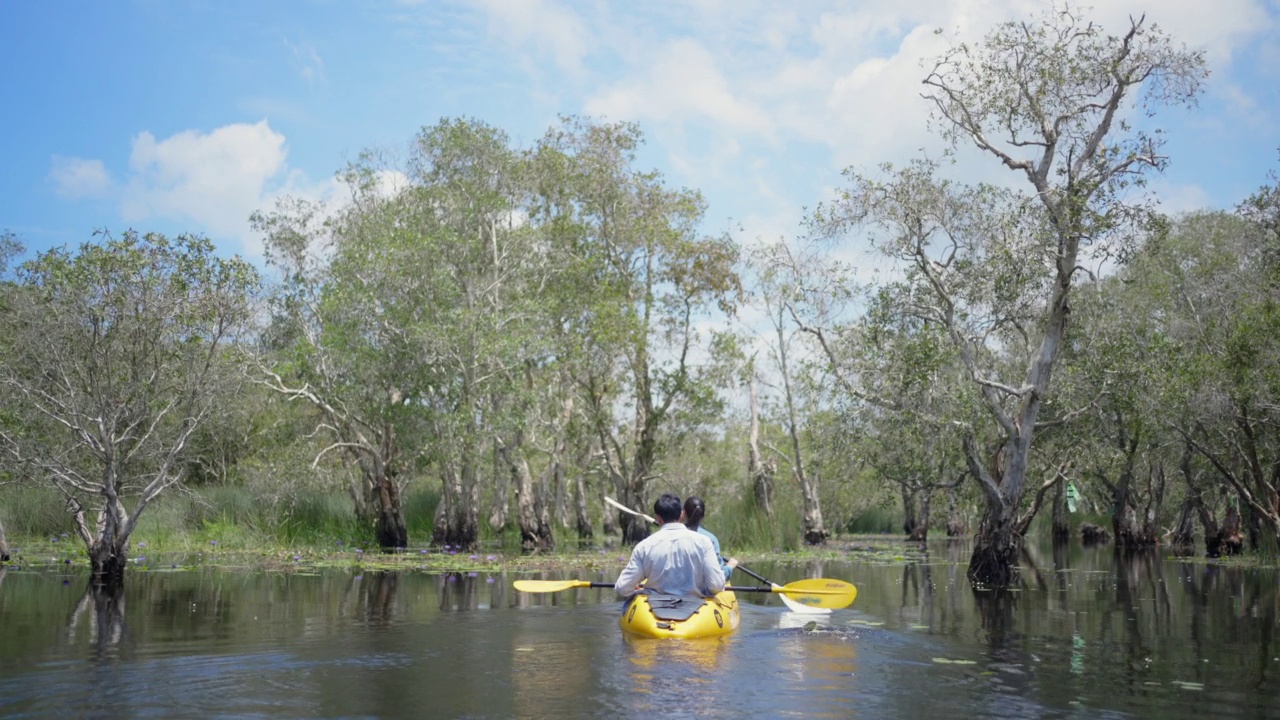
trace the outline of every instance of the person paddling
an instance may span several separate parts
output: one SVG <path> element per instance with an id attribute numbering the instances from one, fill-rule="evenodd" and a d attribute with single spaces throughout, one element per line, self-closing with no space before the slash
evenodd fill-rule
<path id="1" fill-rule="evenodd" d="M 614 586 L 619 595 L 630 597 L 638 592 L 642 583 L 646 591 L 686 597 L 711 597 L 723 590 L 726 582 L 717 551 L 709 538 L 690 529 L 683 524 L 684 515 L 680 498 L 667 492 L 654 503 L 654 513 L 662 524 L 660 529 L 636 545 L 626 566 L 617 578 Z"/>
<path id="2" fill-rule="evenodd" d="M 687 528 L 709 538 L 720 561 L 723 574 L 727 583 L 732 572 L 739 562 L 733 558 L 725 558 L 721 553 L 721 548 L 718 538 L 700 525 L 705 515 L 705 503 L 699 496 L 689 496 L 683 504 L 684 522 Z"/>

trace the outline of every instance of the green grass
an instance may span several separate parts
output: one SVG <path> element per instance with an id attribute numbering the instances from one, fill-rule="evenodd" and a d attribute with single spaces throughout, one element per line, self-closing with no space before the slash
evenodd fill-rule
<path id="1" fill-rule="evenodd" d="M 885 508 L 877 507 L 866 510 L 849 521 L 845 527 L 844 532 L 855 534 L 895 534 L 902 535 L 903 513 L 900 508 Z"/>

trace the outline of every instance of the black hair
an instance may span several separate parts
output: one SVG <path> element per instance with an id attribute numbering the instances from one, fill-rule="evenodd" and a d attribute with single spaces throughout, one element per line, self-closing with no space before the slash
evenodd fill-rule
<path id="1" fill-rule="evenodd" d="M 686 518 L 685 523 L 690 530 L 697 530 L 705 514 L 705 505 L 703 500 L 697 496 L 690 496 L 685 500 L 683 508 Z"/>
<path id="2" fill-rule="evenodd" d="M 664 493 L 655 501 L 653 509 L 656 516 L 665 523 L 675 522 L 679 521 L 682 510 L 681 498 L 669 493 Z"/>

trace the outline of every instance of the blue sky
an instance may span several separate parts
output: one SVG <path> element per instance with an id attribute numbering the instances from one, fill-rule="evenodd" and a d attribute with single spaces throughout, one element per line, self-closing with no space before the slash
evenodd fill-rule
<path id="1" fill-rule="evenodd" d="M 331 175 L 364 148 L 403 149 L 418 129 L 449 116 L 473 116 L 505 130 L 520 144 L 530 144 L 564 113 L 639 122 L 649 141 L 642 158 L 674 184 L 700 189 L 708 200 L 707 232 L 742 224 L 744 238 L 794 236 L 804 210 L 828 196 L 846 165 L 866 169 L 940 147 L 925 127 L 928 108 L 920 98 L 921 60 L 941 50 L 938 26 L 973 40 L 999 21 L 1032 16 L 1044 3 L 1024 0 L 876 0 L 781 3 L 747 0 L 654 0 L 642 3 L 523 0 L 388 2 L 198 0 L 0 2 L 0 224 L 35 250 L 87 241 L 95 228 L 203 232 L 225 251 L 261 256 L 246 217 L 284 193 L 323 198 L 340 197 Z M 1170 111 L 1158 120 L 1171 131 L 1169 172 L 1152 186 L 1169 210 L 1232 206 L 1280 168 L 1280 4 L 1277 0 L 1159 1 L 1109 0 L 1092 16 L 1117 31 L 1129 13 L 1143 13 L 1183 41 L 1206 51 L 1213 73 L 1198 111 Z M 989 179 L 1002 171 L 989 161 L 963 155 L 957 173 Z"/>

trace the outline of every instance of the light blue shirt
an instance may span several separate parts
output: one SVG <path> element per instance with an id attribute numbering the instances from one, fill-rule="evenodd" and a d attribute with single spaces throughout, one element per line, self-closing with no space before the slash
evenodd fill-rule
<path id="1" fill-rule="evenodd" d="M 717 537 L 712 533 L 699 525 L 697 532 L 702 535 L 708 537 L 711 541 L 717 557 L 721 562 L 721 568 L 727 584 L 732 571 L 729 567 L 722 554 L 721 547 Z"/>
<path id="2" fill-rule="evenodd" d="M 709 597 L 721 591 L 725 585 L 725 578 L 716 552 L 710 539 L 689 529 L 681 522 L 666 523 L 656 532 L 636 545 L 628 563 L 615 582 L 615 589 L 621 596 L 634 595 L 643 581 L 645 589 L 689 597 Z"/>

